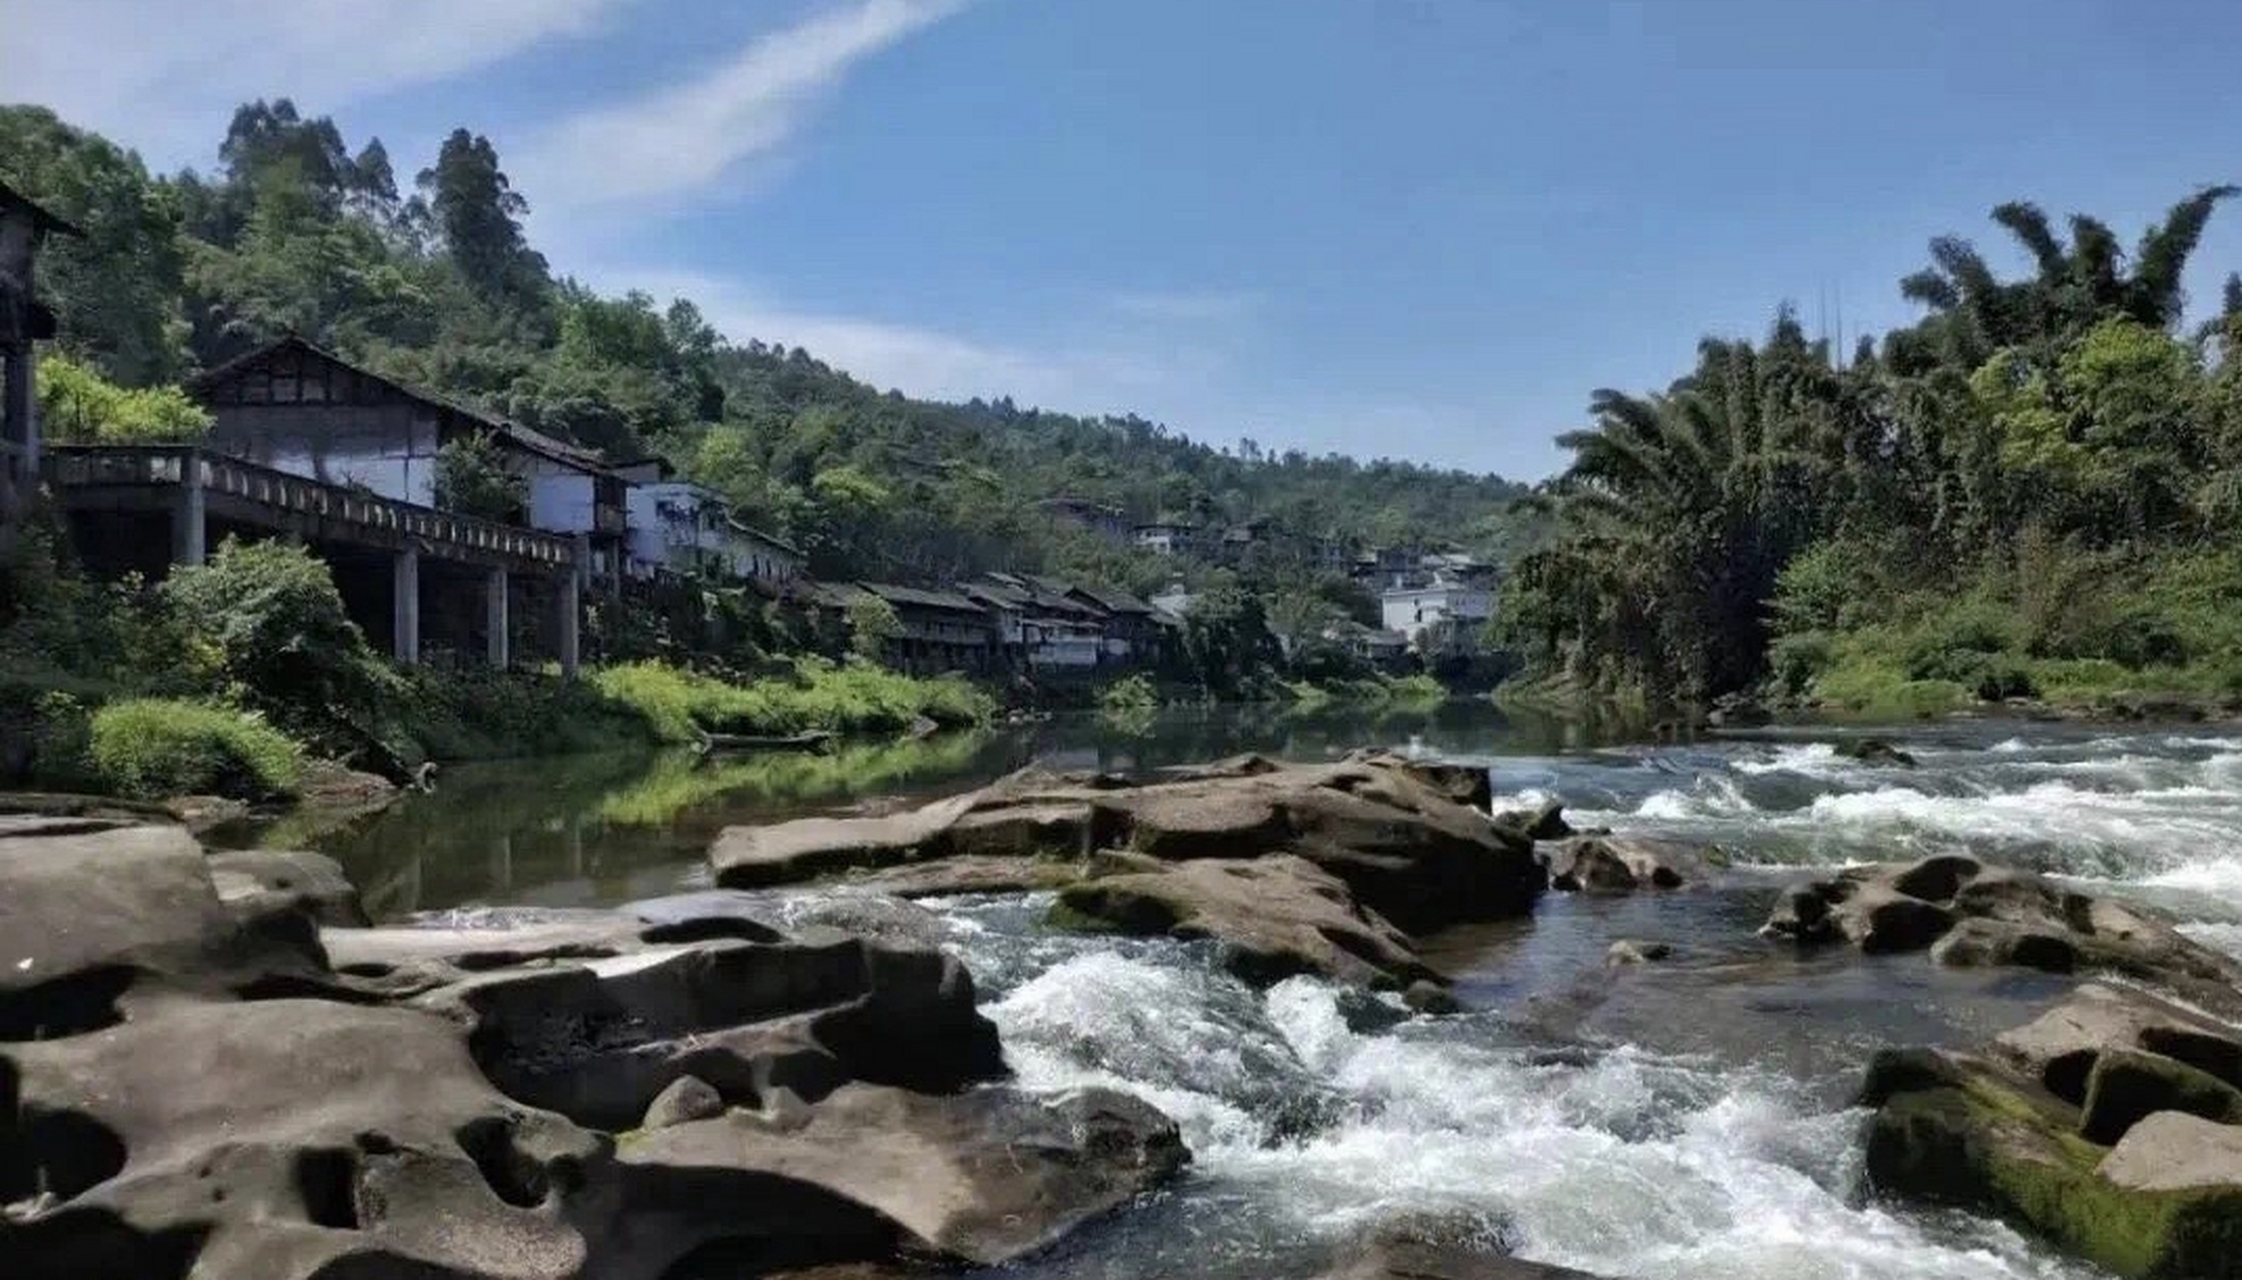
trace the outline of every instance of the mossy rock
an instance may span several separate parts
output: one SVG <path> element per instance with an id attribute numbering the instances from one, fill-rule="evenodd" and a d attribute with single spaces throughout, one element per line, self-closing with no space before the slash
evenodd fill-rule
<path id="1" fill-rule="evenodd" d="M 2160 1191 L 2121 1188 L 2096 1173 L 2107 1150 L 2077 1134 L 2078 1111 L 1977 1061 L 1916 1055 L 1881 1055 L 1871 1071 L 1871 1094 L 1887 1094 L 1871 1125 L 1867 1157 L 1868 1176 L 1880 1191 L 2002 1215 L 2129 1280 L 2201 1280 L 2242 1273 L 2242 1186 L 2229 1184 Z"/>
<path id="2" fill-rule="evenodd" d="M 2179 1111 L 2223 1124 L 2242 1123 L 2242 1091 L 2201 1070 L 2162 1055 L 2126 1049 L 2109 1049 L 2100 1054 L 2089 1076 L 2079 1133 L 2090 1141 L 2105 1145 L 2116 1144 L 2136 1123 L 2159 1111 Z"/>

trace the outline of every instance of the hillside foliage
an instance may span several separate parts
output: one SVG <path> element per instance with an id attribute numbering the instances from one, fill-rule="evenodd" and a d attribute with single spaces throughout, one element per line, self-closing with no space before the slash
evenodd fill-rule
<path id="1" fill-rule="evenodd" d="M 820 576 L 936 582 L 983 570 L 1045 571 L 1142 590 L 1162 588 L 1179 569 L 1041 514 L 1037 500 L 1063 495 L 1112 504 L 1139 521 L 1170 515 L 1217 527 L 1254 518 L 1366 544 L 1421 543 L 1501 559 L 1525 536 L 1510 509 L 1523 487 L 1489 476 L 1401 463 L 1268 451 L 1249 439 L 1221 449 L 1135 416 L 1086 417 L 1017 405 L 999 389 L 962 405 L 916 400 L 864 384 L 777 335 L 720 335 L 690 300 L 602 295 L 554 272 L 523 232 L 529 194 L 514 190 L 488 137 L 456 129 L 424 168 L 401 169 L 378 138 L 352 145 L 335 122 L 280 99 L 243 104 L 226 126 L 215 172 L 152 173 L 132 152 L 36 107 L 0 107 L 0 169 L 12 184 L 87 230 L 85 240 L 56 240 L 42 269 L 67 356 L 131 389 L 169 385 L 291 331 L 399 378 L 472 402 L 620 461 L 657 453 L 736 503 L 751 519 L 805 546 Z"/>
<path id="2" fill-rule="evenodd" d="M 1760 342 L 1706 339 L 1694 369 L 1655 394 L 1596 393 L 1594 428 L 1562 437 L 1574 460 L 1536 501 L 1557 521 L 1553 542 L 1522 558 L 1504 597 L 1505 630 L 1540 675 L 1595 693 L 1656 702 L 1696 702 L 1760 685 L 1861 711 L 1926 711 L 1977 698 L 2086 697 L 2131 687 L 2242 694 L 2242 551 L 2233 534 L 2242 511 L 2242 278 L 2230 277 L 2207 321 L 2187 325 L 2181 276 L 2208 220 L 2237 190 L 2221 185 L 2188 195 L 2126 250 L 2108 225 L 2081 214 L 2061 230 L 2032 204 L 2008 203 L 1992 213 L 2032 265 L 2006 278 L 1963 238 L 1933 239 L 1930 266 L 1900 284 L 1926 310 L 1921 320 L 1843 354 L 1809 338 L 1786 309 Z"/>

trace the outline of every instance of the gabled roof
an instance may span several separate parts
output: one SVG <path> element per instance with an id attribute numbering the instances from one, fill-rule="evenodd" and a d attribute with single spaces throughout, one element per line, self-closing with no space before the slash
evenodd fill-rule
<path id="1" fill-rule="evenodd" d="M 855 585 L 897 606 L 904 606 L 985 615 L 984 609 L 956 592 L 924 589 L 883 583 L 862 582 Z"/>
<path id="2" fill-rule="evenodd" d="M 1127 592 L 1112 588 L 1092 587 L 1076 587 L 1072 594 L 1083 599 L 1109 613 L 1135 615 L 1149 615 L 1154 611 L 1149 604 Z"/>
<path id="3" fill-rule="evenodd" d="M 350 370 L 354 375 L 384 385 L 403 397 L 462 418 L 529 452 L 572 468 L 594 474 L 607 474 L 610 469 L 602 453 L 573 445 L 445 395 L 380 374 L 293 334 L 259 346 L 202 374 L 188 384 L 191 391 L 200 394 L 237 377 L 283 350 L 295 350 Z"/>
<path id="4" fill-rule="evenodd" d="M 83 238 L 84 231 L 23 194 L 4 180 L 0 178 L 0 211 L 19 208 L 28 209 L 31 213 L 35 234 L 60 234 Z"/>

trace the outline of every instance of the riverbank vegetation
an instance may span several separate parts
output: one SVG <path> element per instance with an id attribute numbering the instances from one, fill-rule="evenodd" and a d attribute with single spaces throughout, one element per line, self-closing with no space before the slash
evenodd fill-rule
<path id="1" fill-rule="evenodd" d="M 177 570 L 161 585 L 91 582 L 73 571 L 53 527 L 35 522 L 2 554 L 0 604 L 0 781 L 144 797 L 210 792 L 268 801 L 294 794 L 305 759 L 319 756 L 403 778 L 424 761 L 573 753 L 696 741 L 708 733 L 898 733 L 924 719 L 944 727 L 984 722 L 996 711 L 993 698 L 959 679 L 919 679 L 856 661 L 839 664 L 811 658 L 775 665 L 747 684 L 651 661 L 597 671 L 577 682 L 548 673 L 397 669 L 376 656 L 349 617 L 325 563 L 290 542 L 224 543 L 205 566 Z"/>
<path id="2" fill-rule="evenodd" d="M 2125 252 L 2112 228 L 2086 215 L 2061 230 L 2031 204 L 2004 204 L 1993 217 L 2025 249 L 2026 270 L 2007 277 L 1962 238 L 1934 239 L 1930 266 L 1899 285 L 1927 311 L 1919 322 L 1841 352 L 1810 338 L 1786 308 L 1762 342 L 1707 338 L 1694 368 L 1660 393 L 1597 392 L 1594 427 L 1562 437 L 1574 461 L 1538 500 L 1556 520 L 1554 541 L 1522 558 L 1501 602 L 1505 630 L 1538 686 L 1654 705 L 1690 704 L 1755 690 L 1864 714 L 1930 713 L 1980 699 L 2032 698 L 2088 702 L 2130 690 L 2242 698 L 2242 559 L 2231 534 L 2242 508 L 2242 278 L 2232 277 L 2201 324 L 2188 323 L 2180 280 L 2206 223 L 2236 189 L 2214 186 L 2183 199 Z"/>

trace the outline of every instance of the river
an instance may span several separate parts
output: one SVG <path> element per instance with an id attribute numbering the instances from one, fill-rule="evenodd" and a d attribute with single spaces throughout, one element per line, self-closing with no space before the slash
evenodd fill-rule
<path id="1" fill-rule="evenodd" d="M 1717 843 L 1734 861 L 1710 886 L 1609 900 L 1550 895 L 1532 920 L 1456 931 L 1427 945 L 1474 1013 L 1412 1020 L 1381 1000 L 1305 978 L 1256 992 L 1225 974 L 1202 946 L 1071 937 L 1042 929 L 1036 897 L 936 901 L 947 942 L 968 961 L 1021 1079 L 1040 1088 L 1099 1082 L 1139 1092 L 1180 1120 L 1196 1160 L 1182 1184 L 1007 1277 L 1280 1277 L 1312 1274 L 1337 1244 L 1398 1213 L 1441 1213 L 1534 1258 L 1618 1277 L 1706 1280 L 2078 1280 L 2096 1275 L 1991 1222 L 1882 1205 L 1861 1190 L 1862 1113 L 1848 1104 L 1867 1054 L 1893 1041 L 1967 1045 L 2034 1015 L 2069 985 L 2037 974 L 1940 970 L 1918 956 L 1797 955 L 1754 936 L 1778 888 L 1806 868 L 1958 850 L 2037 868 L 2170 909 L 2210 944 L 2242 950 L 2242 738 L 2194 728 L 2121 730 L 1984 721 L 1880 730 L 1916 755 L 1918 768 L 1862 766 L 1832 749 L 1858 729 L 1774 729 L 1684 745 L 1629 745 L 1574 726 L 1506 720 L 1483 706 L 1456 704 L 1433 713 L 1309 719 L 1215 713 L 1167 716 L 1131 731 L 1084 721 L 914 745 L 697 766 L 687 758 L 589 759 L 451 771 L 438 789 L 353 830 L 275 829 L 268 842 L 316 844 L 341 858 L 382 915 L 604 904 L 707 885 L 699 854 L 721 826 L 962 789 L 1025 763 L 1141 770 L 1249 749 L 1313 759 L 1376 744 L 1485 764 L 1503 797 L 1563 797 L 1575 822 Z M 1652 968 L 1607 971 L 1603 952 L 1620 937 L 1672 942 L 1676 960 Z"/>

